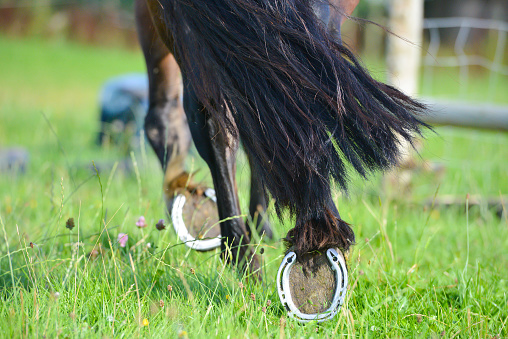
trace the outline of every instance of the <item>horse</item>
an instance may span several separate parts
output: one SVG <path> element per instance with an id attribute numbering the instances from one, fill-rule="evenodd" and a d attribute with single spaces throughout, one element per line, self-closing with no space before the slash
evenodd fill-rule
<path id="1" fill-rule="evenodd" d="M 235 176 L 237 152 L 241 143 L 248 157 L 251 170 L 250 214 L 253 218 L 266 210 L 268 196 L 272 198 L 278 218 L 289 217 L 294 224 L 284 240 L 299 258 L 307 253 L 336 247 L 345 254 L 356 241 L 351 225 L 342 219 L 332 198 L 332 185 L 347 191 L 349 172 L 355 171 L 366 178 L 371 172 L 387 169 L 397 164 L 400 140 L 405 139 L 410 143 L 428 127 L 420 118 L 427 108 L 395 88 L 373 79 L 340 37 L 340 25 L 352 12 L 359 0 L 136 0 L 136 19 L 140 43 L 145 57 L 149 80 L 149 107 L 145 122 L 146 135 L 162 166 L 164 173 L 164 190 L 169 206 L 176 191 L 189 181 L 189 174 L 184 171 L 184 162 L 192 138 L 199 154 L 209 167 L 215 189 L 224 257 L 231 262 L 250 262 L 250 271 L 259 270 L 257 258 L 250 251 L 250 235 L 241 214 Z M 258 218 L 257 230 L 271 236 L 270 225 L 266 218 Z"/>

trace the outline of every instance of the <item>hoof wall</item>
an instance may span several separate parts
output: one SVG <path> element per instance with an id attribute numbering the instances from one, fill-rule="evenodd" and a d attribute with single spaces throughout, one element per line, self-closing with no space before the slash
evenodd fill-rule
<path id="1" fill-rule="evenodd" d="M 305 254 L 298 260 L 295 252 L 288 252 L 280 265 L 277 277 L 277 284 L 279 297 L 289 316 L 301 322 L 315 321 L 320 322 L 333 318 L 337 313 L 345 299 L 348 281 L 348 274 L 344 258 L 341 251 L 331 248 L 322 253 L 318 252 Z"/>
<path id="2" fill-rule="evenodd" d="M 214 249 L 221 246 L 221 238 L 219 220 L 216 203 L 215 191 L 212 189 L 208 189 L 201 195 L 197 195 L 186 191 L 176 196 L 171 204 L 171 215 L 173 226 L 179 238 L 186 246 L 199 251 L 205 251 Z"/>

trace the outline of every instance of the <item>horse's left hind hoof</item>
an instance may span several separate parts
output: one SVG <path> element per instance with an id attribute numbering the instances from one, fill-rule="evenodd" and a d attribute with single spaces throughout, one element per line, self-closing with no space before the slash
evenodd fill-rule
<path id="1" fill-rule="evenodd" d="M 348 274 L 344 258 L 341 252 L 331 248 L 323 252 L 314 252 L 305 254 L 298 259 L 296 253 L 291 251 L 286 254 L 279 268 L 277 276 L 277 285 L 279 297 L 289 316 L 301 322 L 315 321 L 320 322 L 333 318 L 337 313 L 345 299 L 348 281 Z"/>
<path id="2" fill-rule="evenodd" d="M 199 251 L 206 251 L 214 249 L 221 246 L 221 238 L 219 221 L 216 203 L 215 190 L 208 188 L 201 194 L 194 194 L 186 190 L 176 196 L 171 203 L 171 215 L 173 226 L 179 238 L 186 246 Z"/>

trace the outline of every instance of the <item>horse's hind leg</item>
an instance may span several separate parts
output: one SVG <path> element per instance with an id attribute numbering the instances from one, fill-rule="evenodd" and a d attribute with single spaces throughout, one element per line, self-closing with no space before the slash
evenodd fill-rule
<path id="1" fill-rule="evenodd" d="M 188 127 L 181 100 L 182 87 L 179 68 L 174 58 L 162 41 L 156 31 L 146 5 L 146 1 L 136 1 L 136 18 L 140 43 L 145 57 L 149 81 L 149 107 L 145 121 L 145 129 L 147 137 L 159 160 L 165 172 L 164 189 L 167 198 L 171 198 L 177 185 L 187 182 L 184 170 L 184 162 L 191 143 L 191 135 Z"/>
<path id="2" fill-rule="evenodd" d="M 257 172 L 255 166 L 253 166 L 251 157 L 249 155 L 249 160 L 251 171 L 251 185 L 250 196 L 249 211 L 251 218 L 255 225 L 257 231 L 259 235 L 265 234 L 270 240 L 273 236 L 273 233 L 268 218 L 266 214 L 267 204 L 267 199 L 264 192 L 264 188 L 260 176 Z"/>
<path id="3" fill-rule="evenodd" d="M 296 208 L 298 212 L 295 227 L 289 231 L 286 239 L 289 249 L 280 267 L 277 284 L 280 298 L 288 311 L 289 315 L 301 321 L 307 321 L 311 319 L 321 321 L 331 318 L 338 310 L 344 299 L 347 288 L 347 270 L 342 252 L 346 253 L 354 241 L 354 234 L 350 226 L 342 220 L 330 194 L 328 193 L 324 205 L 310 212 L 307 206 L 300 205 Z M 350 15 L 359 0 L 332 0 L 315 3 L 314 11 L 328 29 L 329 33 L 333 40 L 340 42 L 340 26 L 346 15 Z M 309 194 L 303 188 L 300 195 Z M 318 189 L 311 186 L 307 190 Z"/>
<path id="4" fill-rule="evenodd" d="M 331 196 L 327 196 L 326 205 L 313 215 L 307 212 L 301 213 L 297 218 L 295 228 L 288 233 L 287 240 L 300 252 L 323 249 L 330 247 L 337 247 L 343 251 L 347 251 L 354 241 L 354 234 L 350 226 L 342 220 Z M 330 1 L 317 2 L 314 9 L 317 15 L 325 25 L 329 33 L 334 40 L 341 42 L 341 25 L 347 17 L 351 14 L 358 4 L 359 0 L 328 0 Z M 305 211 L 306 206 L 301 206 L 300 211 Z"/>
<path id="5" fill-rule="evenodd" d="M 236 171 L 236 155 L 239 143 L 214 124 L 212 120 L 207 118 L 206 110 L 197 99 L 190 85 L 186 83 L 184 77 L 184 106 L 195 145 L 200 155 L 209 166 L 216 192 L 218 212 L 219 212 L 221 234 L 223 238 L 221 249 L 226 260 L 234 263 L 239 262 L 243 267 L 252 260 L 250 269 L 253 273 L 258 267 L 257 258 L 248 257 L 249 236 L 242 216 L 240 208 L 235 175 Z"/>
<path id="6" fill-rule="evenodd" d="M 220 232 L 217 222 L 218 216 L 215 204 L 206 194 L 206 188 L 195 184 L 185 170 L 185 162 L 191 143 L 191 135 L 183 107 L 182 97 L 183 89 L 179 68 L 175 59 L 161 38 L 153 23 L 146 1 L 138 0 L 136 4 L 136 15 L 139 38 L 145 57 L 149 80 L 149 107 L 145 122 L 145 129 L 148 139 L 158 158 L 164 171 L 163 191 L 167 207 L 173 219 L 173 224 L 182 241 L 193 248 L 200 250 L 209 250 L 218 246 L 219 241 L 214 239 Z M 209 238 L 214 240 L 200 242 L 189 242 L 189 235 L 197 239 Z M 164 36 L 166 43 L 168 37 Z"/>

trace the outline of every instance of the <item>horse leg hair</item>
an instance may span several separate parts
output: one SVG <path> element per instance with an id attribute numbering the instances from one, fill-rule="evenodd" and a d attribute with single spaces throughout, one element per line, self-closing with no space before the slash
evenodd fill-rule
<path id="1" fill-rule="evenodd" d="M 355 240 L 355 236 L 353 230 L 349 224 L 342 220 L 330 194 L 327 195 L 326 202 L 326 206 L 310 215 L 306 214 L 305 215 L 299 214 L 296 218 L 295 227 L 288 232 L 284 240 L 287 248 L 291 248 L 298 253 L 302 254 L 316 250 L 324 250 L 331 247 L 338 247 L 343 250 L 348 250 L 350 246 L 354 244 Z"/>

